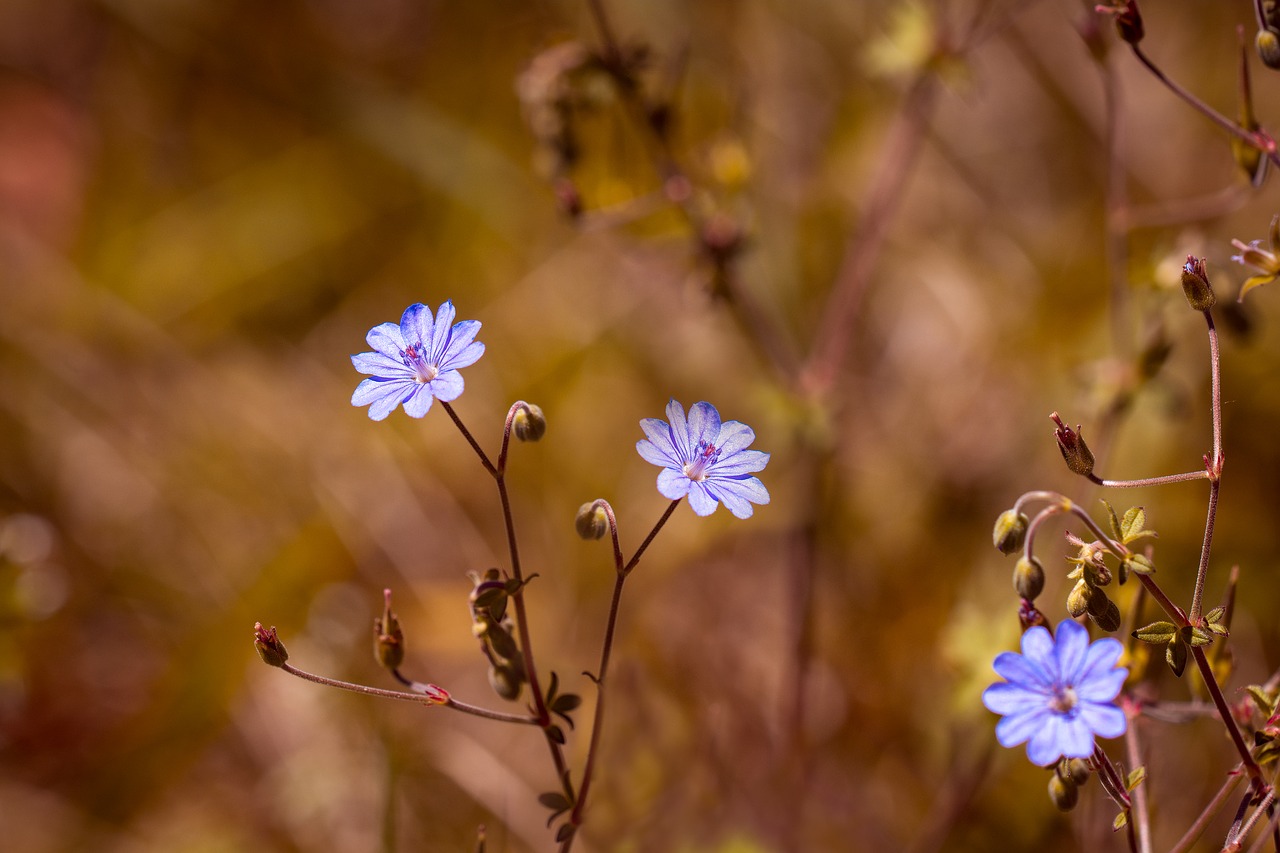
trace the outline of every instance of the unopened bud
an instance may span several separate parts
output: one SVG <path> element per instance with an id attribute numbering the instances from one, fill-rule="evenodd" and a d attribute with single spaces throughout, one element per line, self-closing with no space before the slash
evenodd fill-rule
<path id="1" fill-rule="evenodd" d="M 1071 471 L 1081 476 L 1092 477 L 1094 458 L 1079 432 L 1081 426 L 1077 425 L 1075 430 L 1064 424 L 1057 412 L 1053 412 L 1050 416 L 1056 426 L 1054 435 L 1065 462 Z"/>
<path id="2" fill-rule="evenodd" d="M 608 514 L 598 501 L 582 504 L 578 511 L 575 520 L 575 528 L 579 536 L 585 540 L 597 540 L 603 537 L 609 530 Z"/>
<path id="3" fill-rule="evenodd" d="M 1039 560 L 1034 557 L 1020 557 L 1015 565 L 1013 573 L 1013 584 L 1015 590 L 1022 599 L 1033 600 L 1039 596 L 1043 590 L 1045 582 L 1045 572 Z"/>
<path id="4" fill-rule="evenodd" d="M 374 619 L 374 650 L 375 658 L 381 666 L 388 670 L 396 670 L 404 661 L 404 636 L 397 617 L 391 610 L 391 589 L 384 589 L 384 610 L 382 615 Z"/>
<path id="5" fill-rule="evenodd" d="M 1003 554 L 1009 554 L 1020 548 L 1024 542 L 1029 523 L 1027 516 L 1013 509 L 1009 509 L 1001 513 L 996 522 L 993 531 L 993 545 Z"/>
<path id="6" fill-rule="evenodd" d="M 512 701 L 519 697 L 521 690 L 521 680 L 517 671 L 512 667 L 500 665 L 496 666 L 491 665 L 488 674 L 490 685 L 499 696 L 505 700 Z"/>
<path id="7" fill-rule="evenodd" d="M 1092 591 L 1085 581 L 1079 580 L 1069 593 L 1066 604 L 1068 613 L 1074 618 L 1078 618 L 1087 612 Z"/>
<path id="8" fill-rule="evenodd" d="M 284 644 L 279 640 L 275 626 L 264 628 L 260 622 L 255 624 L 254 630 L 255 636 L 254 640 L 256 649 L 263 662 L 273 667 L 282 667 L 288 659 L 288 654 Z"/>
<path id="9" fill-rule="evenodd" d="M 1105 614 L 1111 601 L 1103 590 L 1096 588 L 1091 588 L 1087 597 L 1087 604 L 1086 608 L 1089 615 L 1096 619 Z"/>
<path id="10" fill-rule="evenodd" d="M 426 684 L 422 686 L 422 691 L 428 698 L 432 704 L 446 705 L 451 701 L 451 697 L 447 690 L 434 684 Z"/>
<path id="11" fill-rule="evenodd" d="M 512 429 L 518 440 L 528 442 L 535 442 L 542 438 L 546 431 L 547 425 L 545 417 L 540 407 L 534 405 L 521 403 L 513 418 Z"/>
<path id="12" fill-rule="evenodd" d="M 1059 810 L 1064 812 L 1072 810 L 1078 802 L 1078 785 L 1070 778 L 1065 779 L 1056 773 L 1050 777 L 1048 788 L 1049 798 Z"/>
<path id="13" fill-rule="evenodd" d="M 1048 627 L 1048 621 L 1042 612 L 1035 607 L 1034 603 L 1026 599 L 1022 599 L 1019 605 L 1018 616 L 1021 629 L 1024 632 L 1035 626 Z"/>
<path id="14" fill-rule="evenodd" d="M 1089 779 L 1091 774 L 1086 762 L 1082 759 L 1078 758 L 1072 758 L 1066 761 L 1066 771 L 1068 776 L 1079 786 L 1084 785 Z"/>
<path id="15" fill-rule="evenodd" d="M 1204 260 L 1188 254 L 1181 276 L 1182 288 L 1189 304 L 1195 311 L 1208 311 L 1216 303 L 1216 297 L 1207 276 Z"/>
<path id="16" fill-rule="evenodd" d="M 1272 69 L 1280 69 L 1280 36 L 1274 31 L 1269 28 L 1260 29 L 1255 38 L 1255 48 L 1263 64 Z"/>
<path id="17" fill-rule="evenodd" d="M 1095 7 L 1097 12 L 1113 14 L 1118 35 L 1123 41 L 1136 46 L 1144 37 L 1144 24 L 1135 0 L 1126 0 L 1121 4 L 1111 6 L 1101 5 Z"/>

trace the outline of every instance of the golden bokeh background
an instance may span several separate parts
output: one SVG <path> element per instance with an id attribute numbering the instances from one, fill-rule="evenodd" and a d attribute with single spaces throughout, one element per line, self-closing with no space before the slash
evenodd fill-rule
<path id="1" fill-rule="evenodd" d="M 1025 490 L 1060 489 L 1094 509 L 1101 494 L 1062 468 L 1046 414 L 1083 424 L 1107 477 L 1136 477 L 1196 469 L 1210 444 L 1205 330 L 1176 285 L 1187 252 L 1205 256 L 1221 301 L 1227 462 L 1207 598 L 1218 601 L 1230 566 L 1241 565 L 1229 698 L 1279 667 L 1277 299 L 1265 286 L 1231 308 L 1245 271 L 1229 262 L 1231 238 L 1263 238 L 1276 207 L 1274 182 L 1249 189 L 1223 133 L 1156 82 L 1083 2 L 603 1 L 619 43 L 647 46 L 646 96 L 669 107 L 671 154 L 689 180 L 691 219 L 664 199 L 648 131 L 601 76 L 584 82 L 572 179 L 587 212 L 566 216 L 529 122 L 534 58 L 570 40 L 598 50 L 602 37 L 586 3 L 398 0 L 5 0 L 0 12 L 0 832 L 15 851 L 468 851 L 483 824 L 490 852 L 553 849 L 537 793 L 556 788 L 545 745 L 533 730 L 317 687 L 261 665 L 251 643 L 254 621 L 276 626 L 299 668 L 392 689 L 371 655 L 369 625 L 389 587 L 408 638 L 407 672 L 477 704 L 520 710 L 493 696 L 469 623 L 467 573 L 508 564 L 497 491 L 443 411 L 374 423 L 348 404 L 365 332 L 413 303 L 452 300 L 488 346 L 455 408 L 492 455 L 513 400 L 540 404 L 551 426 L 541 443 L 513 447 L 509 474 L 538 662 L 586 699 L 567 750 L 577 776 L 583 759 L 611 579 L 609 548 L 573 535 L 574 511 L 597 496 L 612 501 L 629 554 L 665 508 L 650 467 L 634 453 L 640 419 L 704 399 L 755 429 L 773 502 L 747 521 L 678 509 L 626 587 L 597 776 L 580 851 L 1125 849 L 1097 783 L 1065 817 L 1045 797 L 1046 773 L 993 741 L 995 718 L 979 702 L 995 654 L 1018 643 L 1010 562 L 990 548 L 991 522 Z M 1139 721 L 1158 850 L 1172 846 L 1235 763 L 1221 726 L 1210 717 L 1185 726 Z M 1250 3 L 1148 8 L 1148 54 L 1211 105 L 1235 116 L 1240 23 L 1252 39 Z M 1111 494 L 1118 507 L 1146 504 L 1162 586 L 1187 603 L 1204 523 L 1203 483 Z M 697 227 L 741 229 L 727 298 Z M 1040 607 L 1056 622 L 1068 588 L 1057 525 L 1040 547 L 1051 577 Z M 1259 121 L 1280 117 L 1280 80 L 1250 56 Z M 797 368 L 822 337 L 840 353 L 825 385 Z M 1160 334 L 1173 348 L 1162 372 L 1144 385 L 1133 365 Z M 1192 687 L 1162 673 L 1154 694 L 1186 702 Z M 1080 33 L 1092 21 L 1110 52 L 1097 64 Z M 1119 135 L 1110 144 L 1106 89 L 1115 92 Z M 1204 836 L 1217 850 L 1234 802 Z"/>

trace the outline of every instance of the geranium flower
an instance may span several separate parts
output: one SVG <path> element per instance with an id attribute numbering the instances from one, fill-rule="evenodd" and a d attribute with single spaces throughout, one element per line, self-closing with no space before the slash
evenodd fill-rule
<path id="1" fill-rule="evenodd" d="M 1003 747 L 1015 747 L 1026 742 L 1028 758 L 1035 764 L 1048 767 L 1062 757 L 1085 758 L 1093 754 L 1095 737 L 1118 737 L 1127 730 L 1125 714 L 1115 703 L 1129 670 L 1115 667 L 1124 647 L 1114 638 L 1103 638 L 1089 644 L 1087 629 L 1069 619 L 1059 624 L 1055 638 L 1044 627 L 1034 626 L 1022 635 L 1022 654 L 1003 652 L 994 659 L 994 670 L 1007 681 L 991 685 L 983 692 L 983 704 L 990 710 L 1005 717 L 996 725 L 996 738 Z"/>
<path id="2" fill-rule="evenodd" d="M 445 301 L 433 318 L 430 308 L 417 302 L 405 309 L 399 324 L 383 323 L 370 330 L 365 339 L 374 351 L 353 355 L 352 362 L 357 371 L 371 376 L 358 384 L 351 398 L 352 406 L 369 406 L 368 416 L 375 421 L 383 420 L 402 403 L 406 414 L 418 419 L 426 415 L 436 398 L 447 403 L 459 397 L 464 389 L 464 381 L 458 370 L 476 362 L 484 354 L 485 344 L 473 340 L 481 327 L 480 321 L 470 320 L 454 324 L 455 309 L 451 301 Z"/>
<path id="3" fill-rule="evenodd" d="M 701 516 L 710 515 L 721 501 L 737 518 L 746 518 L 754 514 L 752 504 L 769 504 L 769 493 L 759 479 L 751 475 L 764 469 L 771 457 L 768 453 L 747 449 L 756 437 L 750 426 L 737 421 L 722 422 L 716 408 L 708 402 L 695 403 L 689 410 L 687 419 L 682 405 L 672 398 L 665 409 L 670 423 L 655 418 L 643 419 L 640 424 L 647 438 L 637 442 L 636 449 L 643 459 L 664 469 L 657 476 L 657 491 L 673 501 L 687 496 L 694 512 Z"/>

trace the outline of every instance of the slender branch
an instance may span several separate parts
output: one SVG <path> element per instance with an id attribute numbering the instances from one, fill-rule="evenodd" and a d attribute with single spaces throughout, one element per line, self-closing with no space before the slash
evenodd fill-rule
<path id="1" fill-rule="evenodd" d="M 493 720 L 512 723 L 538 725 L 537 719 L 529 716 L 510 714 L 468 704 L 455 699 L 450 696 L 443 702 L 422 692 L 408 692 L 388 690 L 339 680 L 311 673 L 285 663 L 280 668 L 286 672 L 299 678 L 323 685 L 366 695 L 416 702 L 422 704 L 448 707 L 461 712 Z M 432 686 L 423 684 L 421 688 L 425 689 Z"/>
<path id="2" fill-rule="evenodd" d="M 1165 485 L 1181 482 L 1186 482 L 1209 479 L 1211 474 L 1204 470 L 1176 474 L 1129 480 L 1110 480 L 1089 476 L 1090 481 L 1097 485 L 1110 488 L 1134 488 Z"/>
<path id="3" fill-rule="evenodd" d="M 1150 818 L 1146 784 L 1140 784 L 1131 793 L 1132 806 L 1129 824 L 1136 833 L 1138 853 L 1152 853 Z M 1129 724 L 1126 731 L 1126 752 L 1128 763 L 1131 768 L 1136 768 L 1142 765 L 1141 754 L 1138 739 L 1136 715 L 1131 707 L 1126 707 L 1126 713 L 1129 718 Z"/>
<path id="4" fill-rule="evenodd" d="M 1215 705 L 1233 743 L 1240 756 L 1244 770 L 1249 776 L 1254 787 L 1259 790 L 1266 787 L 1261 769 L 1254 759 L 1232 714 L 1202 647 L 1192 646 L 1190 650 L 1200 672 L 1204 683 Z"/>
<path id="5" fill-rule="evenodd" d="M 611 505 L 603 500 L 596 502 L 606 513 L 614 546 L 615 562 L 615 582 L 602 646 L 599 668 L 593 679 L 597 688 L 597 700 L 587 754 L 578 793 L 568 823 L 576 829 L 563 840 L 560 853 L 568 853 L 581 823 L 593 776 L 604 719 L 607 674 L 614 640 L 624 584 L 645 550 L 665 524 L 680 501 L 676 499 L 671 502 L 631 559 L 624 566 L 618 540 L 617 520 Z"/>
<path id="6" fill-rule="evenodd" d="M 1275 797 L 1275 791 L 1272 789 L 1267 791 L 1255 806 L 1252 813 L 1236 833 L 1227 847 L 1234 850 L 1239 850 L 1244 841 L 1252 830 L 1255 824 L 1264 812 L 1271 812 Z M 1263 833 L 1260 841 L 1265 844 L 1267 833 Z"/>
<path id="7" fill-rule="evenodd" d="M 1196 96 L 1166 75 L 1152 60 L 1148 58 L 1139 45 L 1131 44 L 1131 49 L 1140 62 L 1159 80 L 1177 96 L 1228 133 L 1260 151 L 1274 164 L 1280 166 L 1280 158 L 1277 154 L 1277 143 L 1263 132 L 1251 132 L 1215 110 Z"/>
<path id="8" fill-rule="evenodd" d="M 461 420 L 451 405 L 444 401 L 438 401 L 448 414 L 478 456 L 482 464 L 491 476 L 498 477 L 498 471 L 487 455 Z"/>
<path id="9" fill-rule="evenodd" d="M 1228 799 L 1233 789 L 1244 777 L 1239 766 L 1228 774 L 1228 776 L 1221 788 L 1183 836 L 1167 853 L 1186 853 L 1204 831 L 1210 821 L 1216 816 Z"/>
<path id="10" fill-rule="evenodd" d="M 1200 615 L 1216 518 L 1221 475 L 1225 459 L 1222 444 L 1221 368 L 1219 342 L 1211 313 L 1207 309 L 1204 314 L 1206 320 L 1210 347 L 1212 401 L 1213 441 L 1212 458 L 1206 458 L 1206 473 L 1210 480 L 1210 494 L 1203 541 L 1196 578 L 1190 614 L 1191 620 L 1198 624 Z"/>
<path id="11" fill-rule="evenodd" d="M 1248 853 L 1260 853 L 1268 840 L 1268 836 L 1271 836 L 1273 841 L 1277 841 L 1277 846 L 1280 847 L 1280 842 L 1274 837 L 1280 833 L 1277 829 L 1280 824 L 1280 810 L 1276 810 L 1274 802 L 1268 806 L 1270 813 L 1270 818 L 1265 828 L 1253 845 L 1249 848 Z"/>

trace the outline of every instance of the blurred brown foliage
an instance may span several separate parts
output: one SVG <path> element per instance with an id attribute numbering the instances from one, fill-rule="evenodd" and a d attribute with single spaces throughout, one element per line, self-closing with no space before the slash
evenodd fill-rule
<path id="1" fill-rule="evenodd" d="M 627 587 L 599 777 L 580 850 L 1106 849 L 1112 808 L 1092 785 L 1074 814 L 1060 817 L 1021 750 L 999 750 L 979 697 L 995 653 L 1017 643 L 1016 600 L 989 536 L 994 517 L 1027 488 L 1060 488 L 1094 507 L 1097 495 L 1063 469 L 1045 415 L 1055 408 L 1094 436 L 1146 335 L 1159 326 L 1175 348 L 1161 375 L 1133 395 L 1098 456 L 1107 477 L 1194 470 L 1209 444 L 1204 324 L 1183 305 L 1177 271 L 1187 251 L 1205 255 L 1223 304 L 1246 274 L 1228 263 L 1230 237 L 1263 237 L 1276 188 L 1246 189 L 1224 137 L 1115 48 L 1104 62 L 1120 96 L 1118 156 L 1107 158 L 1104 79 L 1077 30 L 1093 17 L 1083 3 L 606 2 L 620 39 L 648 44 L 654 91 L 671 91 L 673 153 L 749 240 L 734 262 L 739 285 L 806 353 L 846 265 L 868 263 L 831 393 L 815 400 L 770 367 L 722 297 L 685 221 L 662 202 L 641 129 L 607 93 L 584 120 L 574 178 L 588 213 L 577 223 L 560 213 L 517 97 L 516 80 L 539 53 L 567 39 L 599 43 L 587 6 L 569 1 L 446 3 L 423 0 L 10 0 L 0 6 L 0 822 L 7 850 L 469 850 L 482 823 L 493 851 L 551 848 L 536 793 L 555 787 L 543 744 L 529 730 L 319 688 L 260 665 L 250 644 L 254 620 L 277 626 L 299 667 L 389 687 L 370 654 L 369 624 L 390 587 L 408 638 L 408 671 L 467 700 L 495 705 L 468 625 L 466 573 L 506 561 L 495 490 L 442 412 L 374 424 L 348 404 L 365 331 L 414 302 L 454 301 L 488 346 L 456 408 L 492 453 L 512 399 L 536 401 L 551 421 L 546 440 L 514 449 L 511 478 L 539 660 L 589 700 L 611 580 L 607 547 L 573 537 L 574 510 L 597 496 L 613 502 L 630 552 L 665 506 L 633 444 L 669 398 L 707 400 L 756 429 L 773 501 L 748 522 L 679 510 Z M 1226 473 L 1208 600 L 1216 600 L 1230 564 L 1243 567 L 1229 695 L 1280 665 L 1277 601 L 1276 291 L 1250 294 L 1251 330 L 1225 345 Z M 1251 24 L 1248 2 L 1148 10 L 1148 52 L 1213 105 L 1234 115 L 1237 23 Z M 1159 850 L 1173 844 L 1234 762 L 1221 730 L 1211 720 L 1185 727 L 1143 722 Z M 1194 483 L 1111 498 L 1147 505 L 1165 588 L 1187 600 L 1203 524 L 1204 490 Z M 911 78 L 936 86 L 890 215 L 871 220 L 868 199 Z M 1259 121 L 1280 120 L 1280 85 L 1254 63 Z M 1042 607 L 1059 620 L 1066 563 L 1053 567 Z M 868 228 L 885 229 L 874 257 L 849 255 Z M 1130 199 L 1106 217 L 1113 168 Z M 965 46 L 933 67 L 939 33 Z M 585 710 L 568 754 L 581 765 Z M 1168 678 L 1163 695 L 1185 699 L 1188 687 Z"/>

